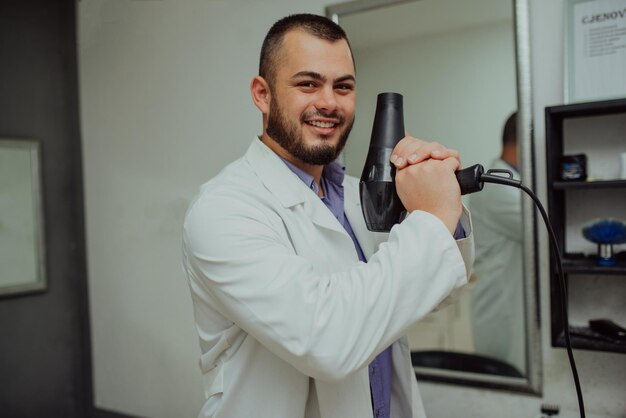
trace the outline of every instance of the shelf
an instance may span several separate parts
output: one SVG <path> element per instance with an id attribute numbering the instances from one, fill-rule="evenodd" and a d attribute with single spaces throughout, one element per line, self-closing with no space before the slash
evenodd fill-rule
<path id="1" fill-rule="evenodd" d="M 608 188 L 626 188 L 626 179 L 618 179 L 614 180 L 606 180 L 584 181 L 555 181 L 553 184 L 553 188 L 562 190 L 569 189 L 585 189 Z"/>
<path id="2" fill-rule="evenodd" d="M 568 211 L 574 207 L 582 206 L 584 212 L 597 213 L 605 208 L 607 213 L 622 213 L 623 199 L 626 195 L 626 179 L 592 179 L 584 181 L 569 181 L 561 179 L 562 158 L 569 149 L 576 149 L 576 153 L 586 153 L 586 146 L 580 144 L 582 134 L 568 127 L 568 121 L 577 118 L 586 118 L 576 123 L 594 125 L 589 127 L 590 132 L 596 129 L 604 130 L 596 116 L 616 115 L 615 121 L 621 121 L 626 112 L 626 98 L 622 99 L 545 107 L 547 196 L 548 200 L 548 215 L 563 255 L 563 271 L 566 281 L 576 275 L 581 275 L 602 278 L 602 285 L 609 293 L 615 288 L 623 289 L 626 284 L 626 252 L 623 246 L 614 246 L 617 263 L 613 266 L 597 266 L 598 257 L 592 247 L 588 247 L 591 254 L 566 252 L 567 236 L 569 229 L 581 222 L 581 211 Z M 561 310 L 561 290 L 555 256 L 550 255 L 550 305 L 552 346 L 564 348 L 564 316 Z M 626 354 L 626 342 L 612 340 L 585 327 L 569 327 L 573 348 Z M 587 311 L 597 306 L 597 312 L 609 311 L 621 319 L 626 305 L 617 303 L 608 307 L 603 306 L 603 301 L 595 296 L 581 294 L 576 303 L 584 303 Z M 608 132 L 609 137 L 598 136 L 599 143 L 589 143 L 588 147 L 601 147 L 608 152 L 606 147 L 611 146 L 611 151 L 621 152 L 623 131 L 609 123 Z M 569 306 L 574 312 L 579 306 Z M 570 284 L 576 283 L 576 280 L 571 280 Z"/>
<path id="3" fill-rule="evenodd" d="M 600 116 L 609 114 L 622 113 L 626 113 L 626 99 L 614 99 L 611 100 L 571 104 L 547 107 L 546 112 L 554 120 L 576 117 Z"/>
<path id="4" fill-rule="evenodd" d="M 623 353 L 626 353 L 626 342 L 619 342 L 608 338 L 602 335 L 597 333 L 586 327 L 580 327 L 570 326 L 570 339 L 572 348 Z M 556 339 L 553 344 L 554 346 L 565 347 L 565 340 L 564 335 L 562 332 Z"/>
<path id="5" fill-rule="evenodd" d="M 598 274 L 621 275 L 626 275 L 626 252 L 622 252 L 615 254 L 618 263 L 613 266 L 600 266 L 596 264 L 596 256 L 587 256 L 580 254 L 565 254 L 563 257 L 563 270 L 565 274 Z"/>

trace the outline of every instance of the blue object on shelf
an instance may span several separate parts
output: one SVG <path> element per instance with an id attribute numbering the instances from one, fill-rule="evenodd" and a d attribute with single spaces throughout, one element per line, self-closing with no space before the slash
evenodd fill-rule
<path id="1" fill-rule="evenodd" d="M 587 164 L 587 156 L 584 154 L 580 154 L 576 155 L 565 155 L 561 157 L 561 179 L 565 181 L 585 181 L 587 178 L 587 172 L 586 168 Z"/>
<path id="2" fill-rule="evenodd" d="M 613 255 L 613 244 L 619 244 L 626 243 L 626 223 L 616 219 L 608 218 L 594 221 L 583 227 L 583 236 L 590 241 L 598 244 L 598 265 L 605 266 L 610 266 L 615 265 L 617 261 Z"/>

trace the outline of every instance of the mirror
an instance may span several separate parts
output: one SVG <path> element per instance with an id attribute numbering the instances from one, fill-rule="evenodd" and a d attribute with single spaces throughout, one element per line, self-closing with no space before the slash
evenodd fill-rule
<path id="1" fill-rule="evenodd" d="M 526 185 L 534 186 L 533 177 L 528 37 L 528 0 L 370 0 L 341 3 L 327 7 L 327 15 L 343 27 L 351 42 L 357 69 L 357 118 L 343 155 L 349 174 L 359 178 L 367 154 L 378 93 L 389 91 L 404 95 L 405 128 L 415 137 L 439 142 L 460 152 L 464 167 L 480 162 L 488 170 L 501 155 L 503 128 L 508 117 L 517 110 L 516 144 L 518 175 Z M 541 360 L 537 311 L 535 224 L 531 199 L 522 199 L 519 189 L 503 190 L 504 186 L 490 184 L 479 194 L 464 197 L 464 202 L 472 211 L 478 259 L 471 280 L 452 304 L 430 315 L 408 332 L 414 368 L 419 379 L 439 381 L 534 393 L 541 391 Z M 509 261 L 505 261 L 500 250 L 495 254 L 483 249 L 498 229 L 494 217 L 506 213 L 506 226 L 517 225 L 517 237 L 501 238 L 507 246 Z M 495 203 L 480 201 L 489 198 L 501 200 L 512 194 L 515 204 L 490 212 Z M 488 277 L 497 270 L 499 277 Z"/>
<path id="2" fill-rule="evenodd" d="M 16 140 L 0 139 L 0 297 L 40 291 L 46 288 L 43 240 L 43 228 L 40 191 L 39 142 L 30 140 Z"/>

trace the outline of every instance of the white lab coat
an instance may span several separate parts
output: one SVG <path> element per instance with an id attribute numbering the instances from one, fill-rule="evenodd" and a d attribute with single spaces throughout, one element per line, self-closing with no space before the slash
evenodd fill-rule
<path id="1" fill-rule="evenodd" d="M 470 236 L 456 242 L 440 220 L 428 213 L 415 211 L 388 234 L 367 232 L 359 204 L 357 179 L 345 176 L 345 212 L 369 263 L 360 263 L 351 238 L 322 202 L 268 147 L 255 137 L 245 156 L 228 166 L 215 178 L 204 185 L 189 210 L 184 225 L 184 266 L 189 280 L 202 353 L 200 361 L 207 400 L 199 417 L 274 417 L 339 418 L 372 416 L 367 364 L 393 342 L 392 412 L 394 417 L 423 417 L 424 412 L 411 363 L 407 340 L 404 336 L 408 328 L 439 305 L 452 291 L 467 282 L 467 272 L 473 259 L 473 245 L 468 214 L 464 214 L 463 226 Z"/>

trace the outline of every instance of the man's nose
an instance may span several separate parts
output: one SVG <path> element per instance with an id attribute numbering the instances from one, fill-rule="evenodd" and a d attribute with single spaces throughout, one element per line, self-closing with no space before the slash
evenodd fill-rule
<path id="1" fill-rule="evenodd" d="M 317 98 L 315 106 L 319 110 L 334 111 L 337 106 L 337 102 L 335 92 L 333 88 L 330 86 L 321 89 Z"/>

